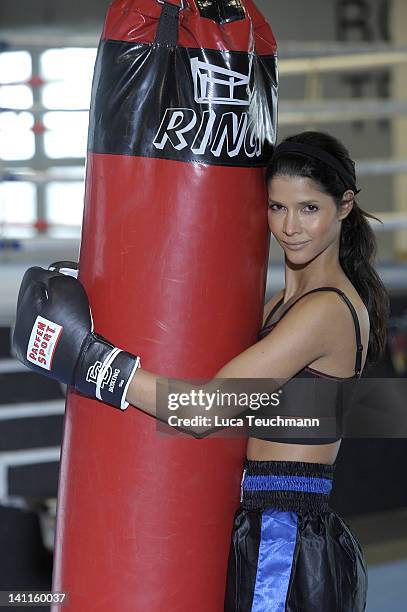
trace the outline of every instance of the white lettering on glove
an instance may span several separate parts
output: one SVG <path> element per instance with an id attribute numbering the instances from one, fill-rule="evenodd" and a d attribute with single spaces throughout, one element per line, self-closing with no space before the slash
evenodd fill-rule
<path id="1" fill-rule="evenodd" d="M 63 327 L 41 316 L 37 316 L 37 318 L 32 329 L 27 349 L 27 360 L 32 363 L 40 367 L 49 371 L 51 370 L 53 357 L 56 347 L 63 329 Z"/>

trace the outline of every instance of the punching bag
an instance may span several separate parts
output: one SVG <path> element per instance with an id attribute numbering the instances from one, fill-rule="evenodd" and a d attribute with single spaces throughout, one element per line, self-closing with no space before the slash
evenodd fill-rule
<path id="1" fill-rule="evenodd" d="M 141 356 L 141 368 L 165 377 L 198 379 L 211 377 L 227 362 L 255 342 L 261 324 L 268 256 L 267 202 L 264 169 L 275 142 L 277 91 L 276 46 L 270 27 L 251 0 L 116 0 L 109 8 L 97 56 L 91 102 L 84 215 L 78 276 L 89 294 L 95 330 L 117 346 Z M 131 406 L 124 412 L 69 391 L 64 422 L 58 495 L 53 590 L 68 593 L 67 612 L 222 612 L 229 545 L 234 511 L 238 506 L 246 439 L 221 435 L 200 439 L 179 433 L 157 431 L 157 420 Z"/>

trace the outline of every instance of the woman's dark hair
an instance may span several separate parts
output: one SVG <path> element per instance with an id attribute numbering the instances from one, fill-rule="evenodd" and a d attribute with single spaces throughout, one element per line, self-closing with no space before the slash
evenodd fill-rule
<path id="1" fill-rule="evenodd" d="M 365 367 L 377 362 L 385 349 L 389 311 L 389 297 L 384 285 L 374 267 L 377 248 L 376 236 L 366 218 L 378 219 L 360 208 L 355 200 L 352 210 L 342 222 L 339 257 L 341 267 L 356 289 L 368 310 L 370 321 L 370 332 L 368 352 Z M 266 176 L 268 182 L 275 176 L 305 177 L 314 180 L 323 192 L 332 196 L 339 210 L 344 192 L 352 186 L 346 187 L 336 171 L 325 163 L 317 159 L 292 152 L 282 153 L 268 165 Z M 355 165 L 344 145 L 335 138 L 325 133 L 309 131 L 285 139 L 284 143 L 298 143 L 312 146 L 323 150 L 336 158 L 353 178 L 356 185 Z"/>

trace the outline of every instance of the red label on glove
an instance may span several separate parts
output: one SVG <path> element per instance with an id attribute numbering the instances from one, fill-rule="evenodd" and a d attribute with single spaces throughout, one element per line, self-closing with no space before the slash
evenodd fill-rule
<path id="1" fill-rule="evenodd" d="M 27 360 L 32 363 L 47 370 L 51 370 L 53 356 L 62 331 L 63 327 L 38 315 L 33 327 L 27 349 Z"/>

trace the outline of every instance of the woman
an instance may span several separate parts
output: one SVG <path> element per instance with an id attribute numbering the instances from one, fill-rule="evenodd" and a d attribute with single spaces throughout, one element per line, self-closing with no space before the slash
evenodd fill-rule
<path id="1" fill-rule="evenodd" d="M 271 343 L 285 340 L 285 348 L 277 353 L 278 367 L 270 368 L 269 375 L 286 377 L 295 369 L 299 368 L 292 378 L 325 378 L 343 380 L 359 377 L 364 367 L 378 359 L 384 348 L 389 305 L 387 293 L 371 264 L 376 250 L 375 236 L 365 217 L 371 216 L 360 209 L 354 199 L 357 192 L 354 165 L 342 143 L 325 134 L 310 132 L 289 138 L 277 148 L 267 172 L 269 199 L 268 227 L 285 252 L 285 289 L 266 303 L 264 325 L 260 333 L 261 344 L 268 336 Z M 240 506 L 235 517 L 229 561 L 225 612 L 310 612 L 318 609 L 331 612 L 361 612 L 366 607 L 367 573 L 360 545 L 347 525 L 328 505 L 329 496 L 340 439 L 261 440 L 250 437 L 248 443 Z M 296 365 L 288 364 L 296 354 Z"/>
<path id="2" fill-rule="evenodd" d="M 267 378 L 287 381 L 300 377 L 324 377 L 335 380 L 359 377 L 366 364 L 377 359 L 384 347 L 388 300 L 386 292 L 372 265 L 375 248 L 375 237 L 365 217 L 370 216 L 357 206 L 354 196 L 357 192 L 354 165 L 344 147 L 336 139 L 324 134 L 309 132 L 288 139 L 277 148 L 268 169 L 269 211 L 269 228 L 285 252 L 285 288 L 265 306 L 265 325 L 257 343 L 230 361 L 216 374 L 215 378 Z M 232 537 L 225 604 L 225 612 L 310 612 L 317 609 L 325 611 L 360 612 L 366 608 L 366 570 L 360 546 L 342 519 L 328 507 L 328 499 L 340 440 L 307 439 L 276 441 L 257 439 L 252 435 L 248 442 L 242 490 L 242 503 L 236 514 Z M 16 354 L 29 367 L 76 387 L 78 391 L 124 409 L 129 403 L 156 417 L 156 375 L 140 368 L 140 358 L 118 349 L 94 333 L 86 295 L 81 285 L 74 279 L 49 270 L 30 268 L 23 279 L 18 301 L 14 343 Z M 106 384 L 107 372 L 114 373 Z"/>

